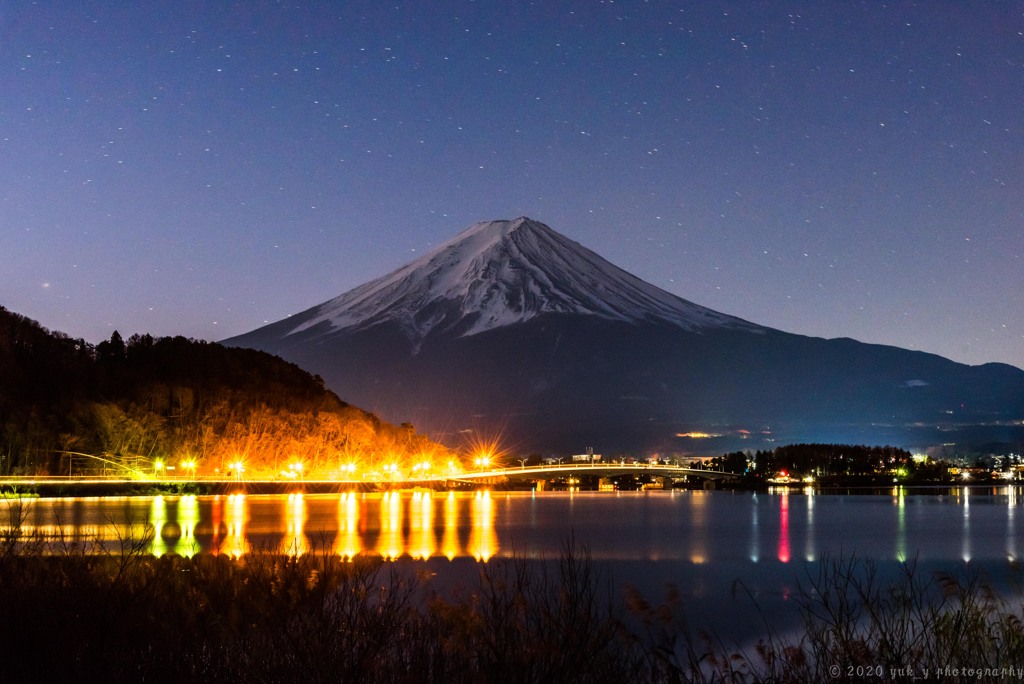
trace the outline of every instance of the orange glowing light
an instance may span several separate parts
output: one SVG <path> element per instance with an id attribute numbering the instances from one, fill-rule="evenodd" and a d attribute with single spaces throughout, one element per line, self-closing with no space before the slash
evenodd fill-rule
<path id="1" fill-rule="evenodd" d="M 471 502 L 471 536 L 468 551 L 476 560 L 484 562 L 490 559 L 498 550 L 497 536 L 494 529 L 495 511 L 490 491 L 483 491 L 476 494 Z"/>
<path id="2" fill-rule="evenodd" d="M 351 560 L 364 548 L 359 535 L 359 505 L 355 493 L 350 492 L 341 496 L 338 509 L 338 533 L 335 548 L 337 554 L 346 559 Z"/>
<path id="3" fill-rule="evenodd" d="M 404 552 L 404 542 L 402 532 L 402 501 L 401 494 L 396 491 L 383 493 L 380 503 L 380 538 L 378 546 L 378 552 L 385 560 L 395 560 Z"/>
<path id="4" fill-rule="evenodd" d="M 246 537 L 246 527 L 248 520 L 248 510 L 246 496 L 242 494 L 233 494 L 228 496 L 227 506 L 224 517 L 227 530 L 227 537 L 225 541 L 225 550 L 228 555 L 234 558 L 239 558 L 248 552 L 248 543 Z"/>
<path id="5" fill-rule="evenodd" d="M 288 495 L 285 514 L 287 531 L 282 544 L 282 552 L 287 555 L 296 557 L 304 555 L 308 551 L 308 547 L 304 531 L 306 516 L 306 506 L 304 496 L 300 493 Z"/>
<path id="6" fill-rule="evenodd" d="M 453 559 L 459 554 L 460 550 L 458 536 L 458 503 L 454 492 L 449 492 L 444 505 L 444 529 L 442 541 L 442 551 L 449 560 Z"/>
<path id="7" fill-rule="evenodd" d="M 433 525 L 433 492 L 429 491 L 415 491 L 412 496 L 410 514 L 410 528 L 409 551 L 411 557 L 415 559 L 426 560 L 434 554 L 435 544 Z"/>
<path id="8" fill-rule="evenodd" d="M 467 455 L 466 462 L 477 469 L 486 469 L 496 465 L 502 461 L 507 454 L 505 450 L 501 445 L 500 434 L 495 437 L 488 437 L 474 434 L 469 440 L 466 451 Z"/>

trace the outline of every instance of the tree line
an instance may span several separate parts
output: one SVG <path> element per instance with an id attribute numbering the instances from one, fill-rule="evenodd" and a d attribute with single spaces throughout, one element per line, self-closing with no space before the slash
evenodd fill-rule
<path id="1" fill-rule="evenodd" d="M 908 472 L 923 466 L 915 464 L 909 451 L 900 447 L 838 444 L 802 443 L 780 446 L 772 450 L 738 451 L 722 455 L 711 461 L 715 468 L 756 478 L 771 477 L 782 471 L 790 474 L 850 476 L 889 473 L 901 468 Z"/>

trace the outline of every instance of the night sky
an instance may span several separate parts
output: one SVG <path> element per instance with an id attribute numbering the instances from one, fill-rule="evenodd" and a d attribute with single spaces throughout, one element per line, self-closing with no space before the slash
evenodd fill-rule
<path id="1" fill-rule="evenodd" d="M 308 308 L 393 269 L 477 221 L 526 215 L 549 225 L 658 287 L 717 310 L 791 332 L 899 345 L 975 364 L 996 360 L 1024 367 L 1024 2 L 541 2 L 133 3 L 0 0 L 0 305 L 75 337 L 98 343 L 113 331 L 223 339 Z"/>

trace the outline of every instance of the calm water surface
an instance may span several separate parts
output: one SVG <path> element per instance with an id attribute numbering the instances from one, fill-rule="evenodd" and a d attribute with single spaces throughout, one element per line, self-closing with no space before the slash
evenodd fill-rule
<path id="1" fill-rule="evenodd" d="M 854 555 L 874 559 L 882 570 L 896 571 L 901 561 L 912 560 L 927 569 L 981 568 L 998 583 L 1009 586 L 1019 554 L 1024 550 L 1024 499 L 1014 487 L 931 490 L 897 489 L 880 493 L 838 494 L 783 490 L 756 493 L 719 491 L 530 493 L 480 492 L 469 493 L 407 492 L 261 496 L 184 496 L 105 498 L 41 499 L 30 503 L 24 530 L 55 536 L 104 540 L 107 545 L 152 533 L 147 550 L 155 554 L 212 552 L 237 556 L 257 549 L 299 554 L 326 548 L 339 555 L 374 554 L 390 559 L 410 559 L 427 565 L 444 585 L 474 576 L 477 562 L 511 556 L 533 559 L 557 559 L 571 535 L 577 547 L 586 547 L 615 586 L 634 585 L 653 601 L 662 598 L 668 585 L 676 586 L 689 610 L 716 629 L 740 639 L 757 632 L 763 615 L 785 614 L 800 581 L 806 583 L 824 559 Z"/>

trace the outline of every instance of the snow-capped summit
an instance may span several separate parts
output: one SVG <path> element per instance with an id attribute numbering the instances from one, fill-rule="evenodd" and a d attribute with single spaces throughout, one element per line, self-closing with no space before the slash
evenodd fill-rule
<path id="1" fill-rule="evenodd" d="M 663 322 L 688 330 L 723 327 L 753 329 L 757 326 L 697 305 L 662 290 L 613 265 L 595 253 L 537 221 L 522 217 L 510 221 L 504 220 L 476 223 L 415 261 L 294 317 L 286 336 L 316 328 L 324 334 L 342 330 L 367 328 L 387 321 L 395 322 L 415 344 L 437 329 L 464 336 L 527 321 L 543 313 L 581 314 L 632 323 Z"/>

